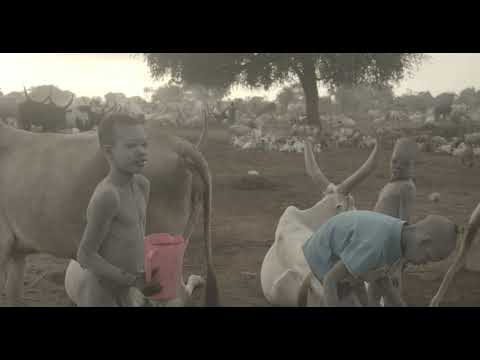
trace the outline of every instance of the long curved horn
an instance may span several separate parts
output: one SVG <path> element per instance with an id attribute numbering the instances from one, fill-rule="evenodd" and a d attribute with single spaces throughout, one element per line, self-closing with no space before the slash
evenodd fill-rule
<path id="1" fill-rule="evenodd" d="M 312 178 L 313 182 L 317 184 L 326 188 L 331 182 L 327 178 L 320 169 L 315 159 L 310 142 L 306 139 L 304 142 L 304 154 L 306 170 L 307 174 Z"/>
<path id="2" fill-rule="evenodd" d="M 29 96 L 25 87 L 24 85 L 24 92 L 26 99 L 33 102 L 33 101 Z"/>
<path id="3" fill-rule="evenodd" d="M 369 157 L 363 165 L 352 175 L 345 180 L 338 186 L 337 190 L 341 193 L 346 194 L 350 193 L 353 188 L 367 178 L 375 169 L 377 165 L 378 155 L 378 142 L 376 139 L 374 148 L 371 153 Z"/>
<path id="4" fill-rule="evenodd" d="M 72 94 L 70 101 L 65 105 L 67 106 L 62 107 L 65 111 L 73 102 L 74 98 L 74 94 Z"/>
<path id="5" fill-rule="evenodd" d="M 478 204 L 471 216 L 469 220 L 466 233 L 462 240 L 457 254 L 452 264 L 447 271 L 437 292 L 433 298 L 430 304 L 431 307 L 437 307 L 443 299 L 456 273 L 465 265 L 466 255 L 468 251 L 469 251 L 478 231 L 480 223 L 480 204 Z"/>
<path id="6" fill-rule="evenodd" d="M 203 129 L 200 137 L 195 146 L 199 151 L 203 148 L 206 142 L 206 140 L 208 132 L 208 123 L 207 110 L 203 110 Z"/>
<path id="7" fill-rule="evenodd" d="M 50 94 L 45 97 L 41 102 L 40 100 L 40 103 L 45 104 L 47 103 L 47 100 L 50 100 L 50 104 L 54 103 L 53 102 L 51 98 L 51 91 Z"/>

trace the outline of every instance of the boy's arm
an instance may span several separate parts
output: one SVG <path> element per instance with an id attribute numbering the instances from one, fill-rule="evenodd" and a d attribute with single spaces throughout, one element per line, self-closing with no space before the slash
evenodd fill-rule
<path id="1" fill-rule="evenodd" d="M 342 280 L 346 278 L 351 276 L 345 265 L 342 261 L 338 261 L 334 266 L 324 277 L 324 285 L 325 303 L 327 307 L 335 307 L 339 305 L 338 292 L 338 283 Z"/>
<path id="2" fill-rule="evenodd" d="M 140 188 L 141 188 L 145 198 L 145 202 L 147 209 L 148 207 L 149 200 L 150 194 L 150 182 L 145 176 L 141 175 L 139 175 L 138 180 Z M 143 226 L 146 228 L 146 215 L 145 217 Z"/>
<path id="3" fill-rule="evenodd" d="M 402 188 L 400 194 L 400 199 L 399 218 L 405 221 L 410 222 L 414 215 L 412 214 L 415 202 L 416 190 L 414 186 L 409 185 Z"/>
<path id="4" fill-rule="evenodd" d="M 126 286 L 132 286 L 137 278 L 134 274 L 130 274 L 111 264 L 99 255 L 98 251 L 106 235 L 110 228 L 111 223 L 119 208 L 119 200 L 114 191 L 108 190 L 96 193 L 89 209 L 89 218 L 77 254 L 77 259 L 82 266 L 91 270 L 94 274 L 107 279 L 119 285 Z"/>

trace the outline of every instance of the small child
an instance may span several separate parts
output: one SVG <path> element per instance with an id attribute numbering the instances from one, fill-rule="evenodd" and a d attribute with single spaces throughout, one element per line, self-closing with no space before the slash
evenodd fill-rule
<path id="1" fill-rule="evenodd" d="M 143 121 L 121 113 L 115 113 L 102 120 L 98 128 L 98 136 L 101 149 L 109 164 L 110 170 L 107 176 L 97 186 L 90 200 L 87 210 L 87 224 L 77 252 L 77 262 L 72 260 L 67 269 L 65 283 L 67 293 L 77 306 L 128 306 L 131 287 L 137 288 L 147 297 L 159 292 L 162 287 L 158 284 L 146 284 L 144 270 L 144 243 L 146 219 L 146 210 L 149 198 L 149 181 L 140 173 L 146 164 L 147 158 L 147 141 Z"/>
<path id="2" fill-rule="evenodd" d="M 391 171 L 391 177 L 389 182 L 384 186 L 379 195 L 373 211 L 398 218 L 410 223 L 413 217 L 416 194 L 415 175 L 415 162 L 418 150 L 417 144 L 412 140 L 408 138 L 401 138 L 396 141 L 392 154 L 390 163 Z M 402 284 L 403 266 L 399 266 L 397 271 L 392 278 L 394 288 L 397 292 L 402 293 Z M 369 283 L 368 292 L 371 304 L 380 304 L 380 300 L 377 289 L 377 283 Z"/>
<path id="3" fill-rule="evenodd" d="M 363 285 L 364 281 L 376 281 L 379 287 L 380 295 L 385 297 L 387 304 L 394 306 L 406 306 L 400 294 L 393 289 L 391 278 L 399 264 L 407 262 L 417 265 L 444 259 L 455 249 L 458 229 L 456 225 L 447 218 L 436 215 L 430 215 L 417 223 L 411 225 L 400 219 L 375 212 L 354 210 L 341 213 L 333 217 L 319 228 L 303 246 L 304 255 L 311 272 L 304 281 L 299 292 L 299 306 L 306 306 L 308 291 L 311 287 L 312 276 L 321 282 L 324 289 L 324 302 L 326 306 L 337 306 L 342 299 L 338 297 L 341 288 L 346 293 L 345 288 L 355 293 L 364 307 L 368 304 L 367 296 Z"/>

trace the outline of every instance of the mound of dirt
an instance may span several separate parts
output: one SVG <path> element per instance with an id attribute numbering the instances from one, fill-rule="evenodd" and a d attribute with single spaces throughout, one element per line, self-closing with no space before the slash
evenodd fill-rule
<path id="1" fill-rule="evenodd" d="M 236 189 L 245 190 L 273 190 L 278 189 L 279 185 L 260 175 L 246 175 L 248 176 L 243 176 L 239 178 L 232 183 L 232 187 Z"/>

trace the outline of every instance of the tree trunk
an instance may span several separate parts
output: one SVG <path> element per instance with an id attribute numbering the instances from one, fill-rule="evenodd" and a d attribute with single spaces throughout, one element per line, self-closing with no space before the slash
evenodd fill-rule
<path id="1" fill-rule="evenodd" d="M 321 134 L 322 126 L 319 115 L 319 99 L 317 83 L 315 69 L 313 59 L 308 55 L 303 58 L 301 62 L 303 66 L 303 71 L 301 72 L 297 71 L 297 75 L 299 76 L 300 82 L 303 88 L 305 97 L 306 109 L 307 120 L 308 124 L 317 125 Z"/>

